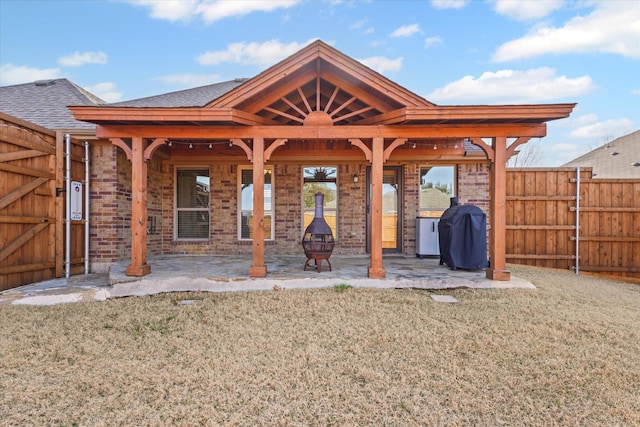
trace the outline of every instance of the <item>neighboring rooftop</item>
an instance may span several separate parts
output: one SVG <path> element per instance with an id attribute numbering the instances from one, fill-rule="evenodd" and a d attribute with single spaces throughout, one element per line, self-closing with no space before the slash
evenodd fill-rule
<path id="1" fill-rule="evenodd" d="M 632 133 L 609 142 L 567 163 L 562 166 L 577 167 L 593 167 L 593 178 L 640 178 L 640 129 Z"/>
<path id="2" fill-rule="evenodd" d="M 158 108 L 197 107 L 202 107 L 221 96 L 244 83 L 249 79 L 243 78 L 237 78 L 233 80 L 174 92 L 110 104 L 113 106 L 122 107 L 154 107 Z"/>
<path id="3" fill-rule="evenodd" d="M 94 129 L 96 125 L 89 123 L 75 120 L 67 106 L 74 105 L 97 105 L 106 104 L 103 100 L 94 95 L 67 79 L 56 79 L 44 80 L 18 85 L 0 87 L 0 111 L 52 130 Z"/>

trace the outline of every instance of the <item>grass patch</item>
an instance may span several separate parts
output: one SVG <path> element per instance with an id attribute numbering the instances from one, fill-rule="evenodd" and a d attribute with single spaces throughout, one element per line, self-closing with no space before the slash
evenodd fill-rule
<path id="1" fill-rule="evenodd" d="M 435 303 L 428 292 L 366 289 L 358 288 L 345 292 L 334 289 L 213 294 L 197 294 L 198 303 L 187 307 L 176 305 L 177 300 L 195 298 L 190 293 L 116 299 L 98 303 L 79 303 L 46 307 L 0 306 L 0 425 L 512 425 L 640 425 L 640 286 L 563 272 L 513 266 L 511 274 L 531 280 L 538 290 L 452 290 L 447 292 L 461 302 L 456 305 Z"/>
<path id="2" fill-rule="evenodd" d="M 346 284 L 338 284 L 334 286 L 334 290 L 337 292 L 343 292 L 349 289 L 350 289 L 354 288 L 350 285 Z"/>

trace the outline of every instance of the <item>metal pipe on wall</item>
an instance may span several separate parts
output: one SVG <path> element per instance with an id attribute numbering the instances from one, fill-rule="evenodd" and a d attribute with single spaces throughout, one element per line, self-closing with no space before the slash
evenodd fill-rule
<path id="1" fill-rule="evenodd" d="M 84 203 L 85 207 L 84 236 L 84 275 L 89 274 L 89 248 L 90 226 L 90 209 L 89 197 L 90 193 L 89 189 L 90 179 L 90 150 L 89 143 L 84 140 L 84 164 L 85 168 L 84 195 L 85 198 Z"/>
<path id="2" fill-rule="evenodd" d="M 65 267 L 65 278 L 69 280 L 71 273 L 71 197 L 71 139 L 70 134 L 64 134 L 65 150 L 64 156 L 65 156 L 65 202 L 66 208 L 65 221 L 65 259 L 64 263 Z"/>

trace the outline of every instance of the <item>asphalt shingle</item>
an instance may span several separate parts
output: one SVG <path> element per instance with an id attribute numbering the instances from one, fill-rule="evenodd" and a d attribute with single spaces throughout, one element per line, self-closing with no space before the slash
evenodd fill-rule
<path id="1" fill-rule="evenodd" d="M 0 87 L 0 111 L 52 130 L 94 129 L 96 125 L 76 120 L 66 106 L 75 105 L 99 105 L 106 104 L 103 100 L 65 78 L 38 81 L 24 84 Z"/>

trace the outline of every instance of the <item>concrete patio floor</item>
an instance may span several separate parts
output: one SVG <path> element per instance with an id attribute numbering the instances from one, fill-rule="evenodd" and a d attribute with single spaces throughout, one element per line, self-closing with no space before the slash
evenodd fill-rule
<path id="1" fill-rule="evenodd" d="M 369 256 L 343 256 L 335 255 L 331 257 L 332 271 L 323 263 L 321 273 L 311 269 L 304 270 L 305 256 L 266 256 L 267 278 L 249 278 L 248 273 L 252 260 L 250 256 L 225 255 L 163 255 L 150 258 L 151 274 L 143 277 L 129 277 L 125 273 L 128 262 L 121 262 L 113 265 L 108 274 L 94 274 L 73 276 L 69 279 L 55 279 L 0 292 L 0 304 L 51 305 L 61 303 L 88 301 L 103 301 L 110 298 L 148 295 L 167 292 L 200 291 L 209 292 L 260 291 L 279 289 L 297 289 L 331 287 L 341 284 L 357 287 L 380 288 L 412 288 L 430 290 L 437 290 L 458 288 L 493 289 L 517 288 L 536 289 L 530 282 L 513 276 L 510 281 L 502 282 L 487 279 L 484 271 L 451 270 L 446 265 L 440 266 L 438 258 L 420 258 L 395 254 L 382 257 L 386 272 L 386 279 L 368 279 Z"/>

